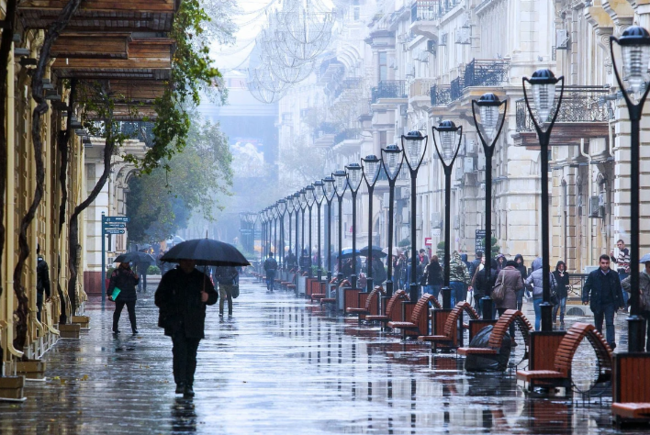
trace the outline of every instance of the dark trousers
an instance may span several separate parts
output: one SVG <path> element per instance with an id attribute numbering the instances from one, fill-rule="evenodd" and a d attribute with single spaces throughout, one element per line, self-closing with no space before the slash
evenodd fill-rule
<path id="1" fill-rule="evenodd" d="M 602 334 L 602 330 L 603 320 L 605 321 L 606 329 L 606 341 L 612 348 L 615 343 L 615 335 L 614 316 L 616 309 L 613 303 L 607 305 L 601 306 L 601 310 L 598 312 L 594 312 L 594 323 L 597 330 Z"/>
<path id="2" fill-rule="evenodd" d="M 119 330 L 118 325 L 121 313 L 126 304 L 128 312 L 132 330 L 134 333 L 137 329 L 135 309 L 136 301 L 126 301 L 128 302 L 118 300 L 116 303 L 116 308 L 113 317 L 113 332 Z"/>
<path id="3" fill-rule="evenodd" d="M 515 326 L 514 322 L 512 322 L 509 327 L 509 333 L 511 337 L 511 340 L 514 341 L 515 333 Z M 505 308 L 497 308 L 499 315 L 499 317 L 503 315 L 507 309 Z"/>
<path id="4" fill-rule="evenodd" d="M 43 293 L 39 292 L 37 292 L 37 318 L 40 323 L 41 319 L 41 314 L 44 296 Z"/>
<path id="5" fill-rule="evenodd" d="M 173 349 L 173 364 L 174 378 L 177 385 L 183 383 L 188 386 L 193 386 L 194 377 L 197 363 L 196 359 L 200 338 L 194 338 L 186 337 L 185 332 L 181 330 L 176 332 L 172 335 Z"/>
<path id="6" fill-rule="evenodd" d="M 140 276 L 141 279 L 139 280 L 138 285 L 138 290 L 140 291 L 144 290 L 146 293 L 147 285 L 147 275 L 146 273 L 142 273 Z"/>

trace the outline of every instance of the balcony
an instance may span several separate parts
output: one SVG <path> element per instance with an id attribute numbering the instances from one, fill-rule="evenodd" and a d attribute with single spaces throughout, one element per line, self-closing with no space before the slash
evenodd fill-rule
<path id="1" fill-rule="evenodd" d="M 431 87 L 435 85 L 435 80 L 433 79 L 418 78 L 413 80 L 410 84 L 408 93 L 409 97 L 409 103 L 413 106 L 424 108 L 428 108 L 430 101 L 430 93 Z"/>
<path id="2" fill-rule="evenodd" d="M 347 129 L 337 133 L 334 137 L 334 144 L 338 144 L 346 140 L 354 139 L 358 139 L 359 137 L 359 133 L 358 129 Z"/>
<path id="3" fill-rule="evenodd" d="M 509 80 L 509 61 L 500 59 L 496 60 L 480 60 L 474 59 L 465 67 L 464 80 L 465 87 L 476 86 L 498 86 L 507 83 Z"/>
<path id="4" fill-rule="evenodd" d="M 372 104 L 376 104 L 379 99 L 404 99 L 408 98 L 406 92 L 406 82 L 401 80 L 394 80 L 390 81 L 380 81 L 378 86 L 372 88 L 371 93 L 371 100 Z"/>
<path id="5" fill-rule="evenodd" d="M 411 24 L 410 29 L 413 35 L 422 35 L 428 38 L 437 40 L 438 36 L 438 27 L 435 22 L 437 20 L 441 17 L 441 0 L 416 0 L 411 7 Z"/>
<path id="6" fill-rule="evenodd" d="M 459 77 L 451 81 L 450 88 L 450 97 L 451 101 L 455 101 L 461 98 L 463 94 L 465 87 L 463 78 Z"/>
<path id="7" fill-rule="evenodd" d="M 609 94 L 609 88 L 601 86 L 566 85 L 565 89 L 551 140 L 551 145 L 578 145 L 581 138 L 608 138 L 608 122 L 612 115 L 604 97 Z M 515 102 L 516 108 L 516 130 L 518 134 L 514 136 L 517 145 L 533 147 L 538 145 L 533 123 L 527 111 L 524 99 L 520 99 Z M 559 99 L 559 88 L 556 95 Z"/>
<path id="8" fill-rule="evenodd" d="M 435 85 L 430 88 L 430 99 L 432 107 L 439 106 L 445 106 L 449 104 L 452 100 L 451 95 L 450 85 Z"/>

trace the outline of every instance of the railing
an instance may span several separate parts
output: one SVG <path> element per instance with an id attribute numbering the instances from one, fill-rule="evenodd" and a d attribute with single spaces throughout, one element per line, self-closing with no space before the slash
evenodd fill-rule
<path id="1" fill-rule="evenodd" d="M 412 98 L 414 97 L 429 96 L 431 87 L 435 84 L 435 79 L 430 79 L 418 78 L 411 82 L 409 89 L 409 97 Z"/>
<path id="2" fill-rule="evenodd" d="M 461 77 L 459 77 L 451 81 L 450 88 L 450 97 L 451 101 L 455 101 L 461 98 L 463 93 L 463 89 L 465 88 L 463 80 Z"/>
<path id="3" fill-rule="evenodd" d="M 406 91 L 406 81 L 394 80 L 392 81 L 383 81 L 379 82 L 379 86 L 372 88 L 371 96 L 372 104 L 376 103 L 378 99 L 383 98 L 407 98 Z"/>
<path id="4" fill-rule="evenodd" d="M 433 85 L 430 89 L 431 106 L 446 106 L 453 100 L 451 99 L 450 86 L 448 85 Z"/>
<path id="5" fill-rule="evenodd" d="M 495 86 L 500 85 L 509 81 L 509 61 L 503 60 L 480 60 L 474 59 L 465 67 L 464 80 L 465 87 L 474 86 Z"/>
<path id="6" fill-rule="evenodd" d="M 154 124 L 153 122 L 135 121 L 124 121 L 120 123 L 120 127 L 121 133 L 127 136 L 132 139 L 136 139 L 142 141 L 149 147 L 153 147 L 154 137 L 153 130 Z"/>
<path id="7" fill-rule="evenodd" d="M 610 118 L 610 113 L 607 105 L 602 103 L 603 97 L 609 94 L 609 88 L 600 86 L 589 86 L 567 85 L 565 87 L 562 101 L 556 121 L 556 122 L 567 123 L 594 122 L 607 122 Z M 516 131 L 521 132 L 534 131 L 534 125 L 527 111 L 524 99 L 520 99 L 516 101 Z M 556 98 L 559 98 L 560 90 L 556 90 Z"/>
<path id="8" fill-rule="evenodd" d="M 442 10 L 441 6 L 442 0 L 416 0 L 413 4 L 411 8 L 411 22 L 435 20 L 439 18 Z"/>

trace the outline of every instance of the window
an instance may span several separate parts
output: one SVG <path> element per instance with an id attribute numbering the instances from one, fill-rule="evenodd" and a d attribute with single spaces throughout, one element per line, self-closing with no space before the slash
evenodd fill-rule
<path id="1" fill-rule="evenodd" d="M 387 53 L 385 52 L 379 52 L 379 81 L 384 81 L 388 79 L 387 74 L 388 70 L 387 65 Z"/>

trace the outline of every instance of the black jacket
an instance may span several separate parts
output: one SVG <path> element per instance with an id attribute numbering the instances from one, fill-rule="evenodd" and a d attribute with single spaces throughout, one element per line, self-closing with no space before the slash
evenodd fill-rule
<path id="1" fill-rule="evenodd" d="M 155 294 L 155 303 L 160 309 L 158 326 L 164 328 L 166 335 L 170 336 L 181 329 L 187 338 L 204 338 L 204 329 L 206 310 L 206 305 L 214 305 L 218 299 L 218 295 L 208 276 L 196 269 L 190 273 L 186 273 L 179 268 L 175 268 L 163 276 Z M 201 302 L 201 293 L 203 289 L 208 295 L 207 303 Z"/>
<path id="2" fill-rule="evenodd" d="M 490 296 L 498 275 L 497 269 L 491 269 L 490 276 L 490 281 L 488 284 L 486 277 L 486 268 L 484 268 L 475 274 L 472 285 L 474 289 L 474 296 L 479 297 Z"/>
<path id="3" fill-rule="evenodd" d="M 426 284 L 429 286 L 442 285 L 444 281 L 442 275 L 442 268 L 438 262 L 430 263 L 426 267 L 426 271 L 425 271 L 427 279 L 426 280 Z"/>
<path id="4" fill-rule="evenodd" d="M 137 300 L 136 286 L 139 281 L 139 277 L 129 268 L 118 267 L 111 273 L 109 285 L 107 293 L 110 297 L 115 287 L 119 288 L 121 290 L 115 301 L 129 302 Z"/>
<path id="5" fill-rule="evenodd" d="M 603 311 L 604 302 L 602 302 L 603 296 L 603 283 L 608 281 L 612 293 L 610 296 L 611 300 L 614 301 L 615 308 L 620 308 L 624 307 L 624 302 L 619 275 L 614 271 L 610 270 L 608 274 L 604 277 L 600 268 L 590 272 L 583 288 L 582 297 L 582 302 L 590 302 L 590 309 L 595 313 L 599 313 Z"/>
<path id="6" fill-rule="evenodd" d="M 560 299 L 566 298 L 568 296 L 569 278 L 569 274 L 565 271 L 562 277 L 560 274 L 559 267 L 562 264 L 564 264 L 566 270 L 566 264 L 561 261 L 557 263 L 556 269 L 553 273 L 557 285 L 556 290 L 557 294 Z"/>
<path id="7" fill-rule="evenodd" d="M 44 294 L 49 298 L 50 296 L 50 285 L 49 270 L 48 265 L 42 256 L 38 256 L 37 261 L 37 292 L 40 294 L 46 293 Z"/>

